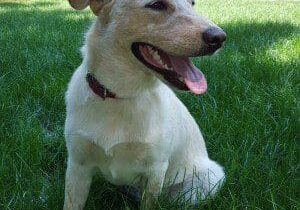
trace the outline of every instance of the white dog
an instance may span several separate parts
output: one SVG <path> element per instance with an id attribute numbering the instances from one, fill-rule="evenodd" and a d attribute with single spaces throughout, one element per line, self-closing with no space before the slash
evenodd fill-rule
<path id="1" fill-rule="evenodd" d="M 142 201 L 142 208 L 152 209 L 155 198 L 161 191 L 163 186 L 170 188 L 170 196 L 175 196 L 184 191 L 193 188 L 186 198 L 195 203 L 199 198 L 203 198 L 208 194 L 213 195 L 224 180 L 223 168 L 209 158 L 203 138 L 195 121 L 187 109 L 168 86 L 183 90 L 189 90 L 197 95 L 205 92 L 207 88 L 205 77 L 192 63 L 189 57 L 211 54 L 221 47 L 226 35 L 221 29 L 205 18 L 196 14 L 192 6 L 195 2 L 191 0 L 68 0 L 74 9 L 83 9 L 89 6 L 97 18 L 87 34 L 85 44 L 83 48 L 83 62 L 73 75 L 66 95 L 67 111 L 65 133 L 68 152 L 68 165 L 66 175 L 65 200 L 64 209 L 83 209 L 87 198 L 93 175 L 98 169 L 108 181 L 116 185 L 129 185 L 139 187 L 144 194 Z"/>

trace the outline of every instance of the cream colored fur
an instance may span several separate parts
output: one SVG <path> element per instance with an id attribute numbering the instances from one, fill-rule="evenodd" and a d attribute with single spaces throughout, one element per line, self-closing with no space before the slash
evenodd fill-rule
<path id="1" fill-rule="evenodd" d="M 198 15 L 193 10 L 190 1 L 180 0 L 167 0 L 174 9 L 168 16 L 157 14 L 142 8 L 150 0 L 132 0 L 98 1 L 92 0 L 90 6 L 98 17 L 86 36 L 86 41 L 82 50 L 83 56 L 83 62 L 73 75 L 66 94 L 67 114 L 65 128 L 65 134 L 68 153 L 68 166 L 66 174 L 65 200 L 64 209 L 83 209 L 87 198 L 92 178 L 95 172 L 100 171 L 109 182 L 118 185 L 131 185 L 139 187 L 144 191 L 146 196 L 142 201 L 142 208 L 151 209 L 155 198 L 161 191 L 163 186 L 169 187 L 171 183 L 176 184 L 180 183 L 186 178 L 183 186 L 176 192 L 172 191 L 173 196 L 184 190 L 195 187 L 199 190 L 202 199 L 209 194 L 214 194 L 222 183 L 224 178 L 223 168 L 215 162 L 209 159 L 204 141 L 197 124 L 187 109 L 168 86 L 151 71 L 136 59 L 130 50 L 130 46 L 133 41 L 142 41 L 149 42 L 169 52 L 180 55 L 196 55 L 201 47 L 201 33 L 213 23 Z M 92 92 L 85 79 L 87 72 L 92 72 L 100 82 L 123 99 L 108 99 L 104 101 Z M 86 1 L 76 0 L 69 0 L 73 6 L 82 9 L 90 3 Z M 190 198 L 192 202 L 197 202 L 197 196 L 191 191 Z M 191 179 L 194 175 L 198 178 L 192 183 Z"/>

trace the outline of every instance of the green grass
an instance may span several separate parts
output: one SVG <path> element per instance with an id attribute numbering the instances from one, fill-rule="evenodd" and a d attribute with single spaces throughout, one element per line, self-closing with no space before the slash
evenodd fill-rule
<path id="1" fill-rule="evenodd" d="M 199 0 L 197 9 L 223 27 L 228 35 L 227 46 L 216 56 L 194 60 L 206 75 L 209 83 L 209 93 L 201 97 L 197 97 L 190 94 L 180 94 L 180 96 L 198 122 L 204 134 L 211 157 L 225 166 L 227 177 L 226 183 L 216 198 L 203 201 L 196 209 L 300 209 L 299 160 L 299 127 L 300 38 L 299 34 L 300 14 L 300 1 L 291 1 Z M 65 114 L 64 93 L 73 70 L 81 63 L 79 49 L 83 41 L 83 34 L 87 29 L 93 17 L 89 11 L 79 12 L 71 10 L 66 1 L 54 0 L 24 0 L 1 0 L 0 5 L 0 209 L 62 209 L 64 193 L 64 175 L 66 167 L 66 153 L 63 132 Z M 131 201 L 122 197 L 115 187 L 96 177 L 92 187 L 86 209 L 118 209 L 133 205 Z M 162 195 L 159 200 L 158 209 L 191 209 L 188 205 L 167 202 Z"/>

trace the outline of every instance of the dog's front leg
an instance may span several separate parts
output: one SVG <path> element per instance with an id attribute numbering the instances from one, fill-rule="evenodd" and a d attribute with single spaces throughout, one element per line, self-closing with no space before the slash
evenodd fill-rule
<path id="1" fill-rule="evenodd" d="M 65 189 L 65 195 L 64 210 L 80 210 L 84 208 L 86 200 L 87 199 L 92 179 L 92 167 L 85 165 L 77 163 L 71 160 L 69 160 L 66 174 Z"/>
<path id="2" fill-rule="evenodd" d="M 141 181 L 142 194 L 141 209 L 144 210 L 150 210 L 154 209 L 155 203 L 156 200 L 162 189 L 164 182 L 166 172 L 168 168 L 169 163 L 165 162 L 154 167 L 151 167 L 145 175 L 146 176 L 142 176 Z"/>

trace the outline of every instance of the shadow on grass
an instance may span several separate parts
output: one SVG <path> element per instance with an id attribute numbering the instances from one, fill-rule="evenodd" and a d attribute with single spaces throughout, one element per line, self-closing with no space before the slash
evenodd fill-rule
<path id="1" fill-rule="evenodd" d="M 37 2 L 28 4 L 24 3 L 16 2 L 0 2 L 0 7 L 3 8 L 15 10 L 16 9 L 29 8 L 36 9 L 36 7 L 52 6 L 57 5 L 53 2 L 49 1 L 45 1 L 43 2 Z"/>
<path id="2" fill-rule="evenodd" d="M 6 43 L 6 47 L 0 52 L 8 55 L 10 50 L 9 46 L 14 46 L 17 42 L 20 51 L 15 52 L 16 62 L 28 64 L 28 54 L 32 54 L 33 61 L 32 65 L 38 69 L 42 68 L 53 71 L 53 75 L 40 73 L 45 81 L 53 81 L 52 76 L 57 74 L 57 79 L 52 85 L 60 87 L 60 99 L 53 103 L 52 99 L 56 96 L 57 92 L 47 94 L 46 99 L 43 92 L 37 92 L 35 97 L 45 98 L 41 102 L 42 109 L 41 113 L 38 117 L 42 125 L 51 126 L 45 129 L 50 129 L 57 126 L 58 122 L 63 122 L 60 116 L 63 115 L 61 107 L 64 107 L 63 98 L 65 88 L 71 74 L 80 62 L 77 49 L 81 45 L 83 33 L 87 28 L 90 23 L 90 17 L 74 11 L 68 10 L 36 11 L 34 7 L 50 5 L 55 5 L 51 2 L 37 3 L 28 5 L 19 3 L 0 3 L 0 6 L 12 10 L 0 13 L 0 18 L 6 30 L 11 30 L 11 33 L 6 33 L 14 37 L 2 36 L 1 43 Z M 229 55 L 241 54 L 247 57 L 241 71 L 247 71 L 250 78 L 252 68 L 247 65 L 247 63 L 255 64 L 257 62 L 251 56 L 257 52 L 264 51 L 280 40 L 288 38 L 292 36 L 296 33 L 297 27 L 289 23 L 277 23 L 273 22 L 259 23 L 254 23 L 236 22 L 232 24 L 224 24 L 223 27 L 228 35 L 228 40 L 225 48 L 220 56 L 226 58 L 226 63 L 230 63 L 235 62 L 235 58 Z M 117 192 L 116 188 L 100 179 L 96 179 L 91 190 L 88 205 L 91 209 L 95 206 L 100 209 L 116 209 L 128 202 Z M 11 73 L 12 62 L 5 56 L 1 56 L 1 62 L 4 72 L 11 74 L 13 76 L 4 77 L 4 83 L 11 84 L 18 83 L 29 89 L 40 84 L 30 72 L 29 67 L 23 67 L 25 74 L 16 69 Z M 50 57 L 54 58 L 59 54 L 65 55 L 64 59 L 60 60 L 59 63 L 50 63 L 45 66 L 40 66 L 36 61 L 42 59 L 35 51 L 45 47 L 50 53 Z M 59 155 L 57 160 L 52 160 L 52 166 L 46 164 L 42 166 L 42 170 L 47 173 L 52 174 L 60 163 L 62 165 L 64 162 Z M 259 65 L 268 75 L 268 70 L 282 67 L 280 63 L 271 64 L 267 61 L 260 61 Z M 57 204 L 55 194 L 51 194 L 49 199 L 53 201 L 53 206 L 48 206 L 53 209 L 59 209 L 62 205 L 62 197 Z M 54 116 L 49 117 L 46 113 L 54 107 L 61 111 Z M 226 77 L 222 71 L 223 66 L 219 66 L 216 72 L 221 77 Z M 22 97 L 31 97 L 31 93 L 20 89 Z M 161 203 L 163 208 L 166 204 L 168 209 L 175 208 L 173 204 Z M 228 88 L 224 87 L 219 94 L 227 94 Z M 22 8 L 27 8 L 32 6 L 34 11 L 22 11 Z M 263 73 L 257 80 L 267 80 Z M 6 94 L 14 94 L 15 89 L 10 89 Z M 27 54 L 21 53 L 22 48 L 27 49 Z M 220 196 L 227 196 L 223 189 Z M 9 119 L 9 116 L 4 116 L 0 119 Z M 215 204 L 206 204 L 211 208 Z M 26 42 L 18 42 L 19 38 Z M 63 186 L 59 189 L 63 192 Z M 208 68 L 213 70 L 214 66 Z M 13 10 L 17 7 L 20 10 Z M 127 204 L 134 206 L 136 204 Z M 18 76 L 22 73 L 22 77 Z M 7 113 L 11 113 L 10 109 Z M 55 150 L 55 146 L 51 151 Z M 61 170 L 61 174 L 65 173 Z"/>

